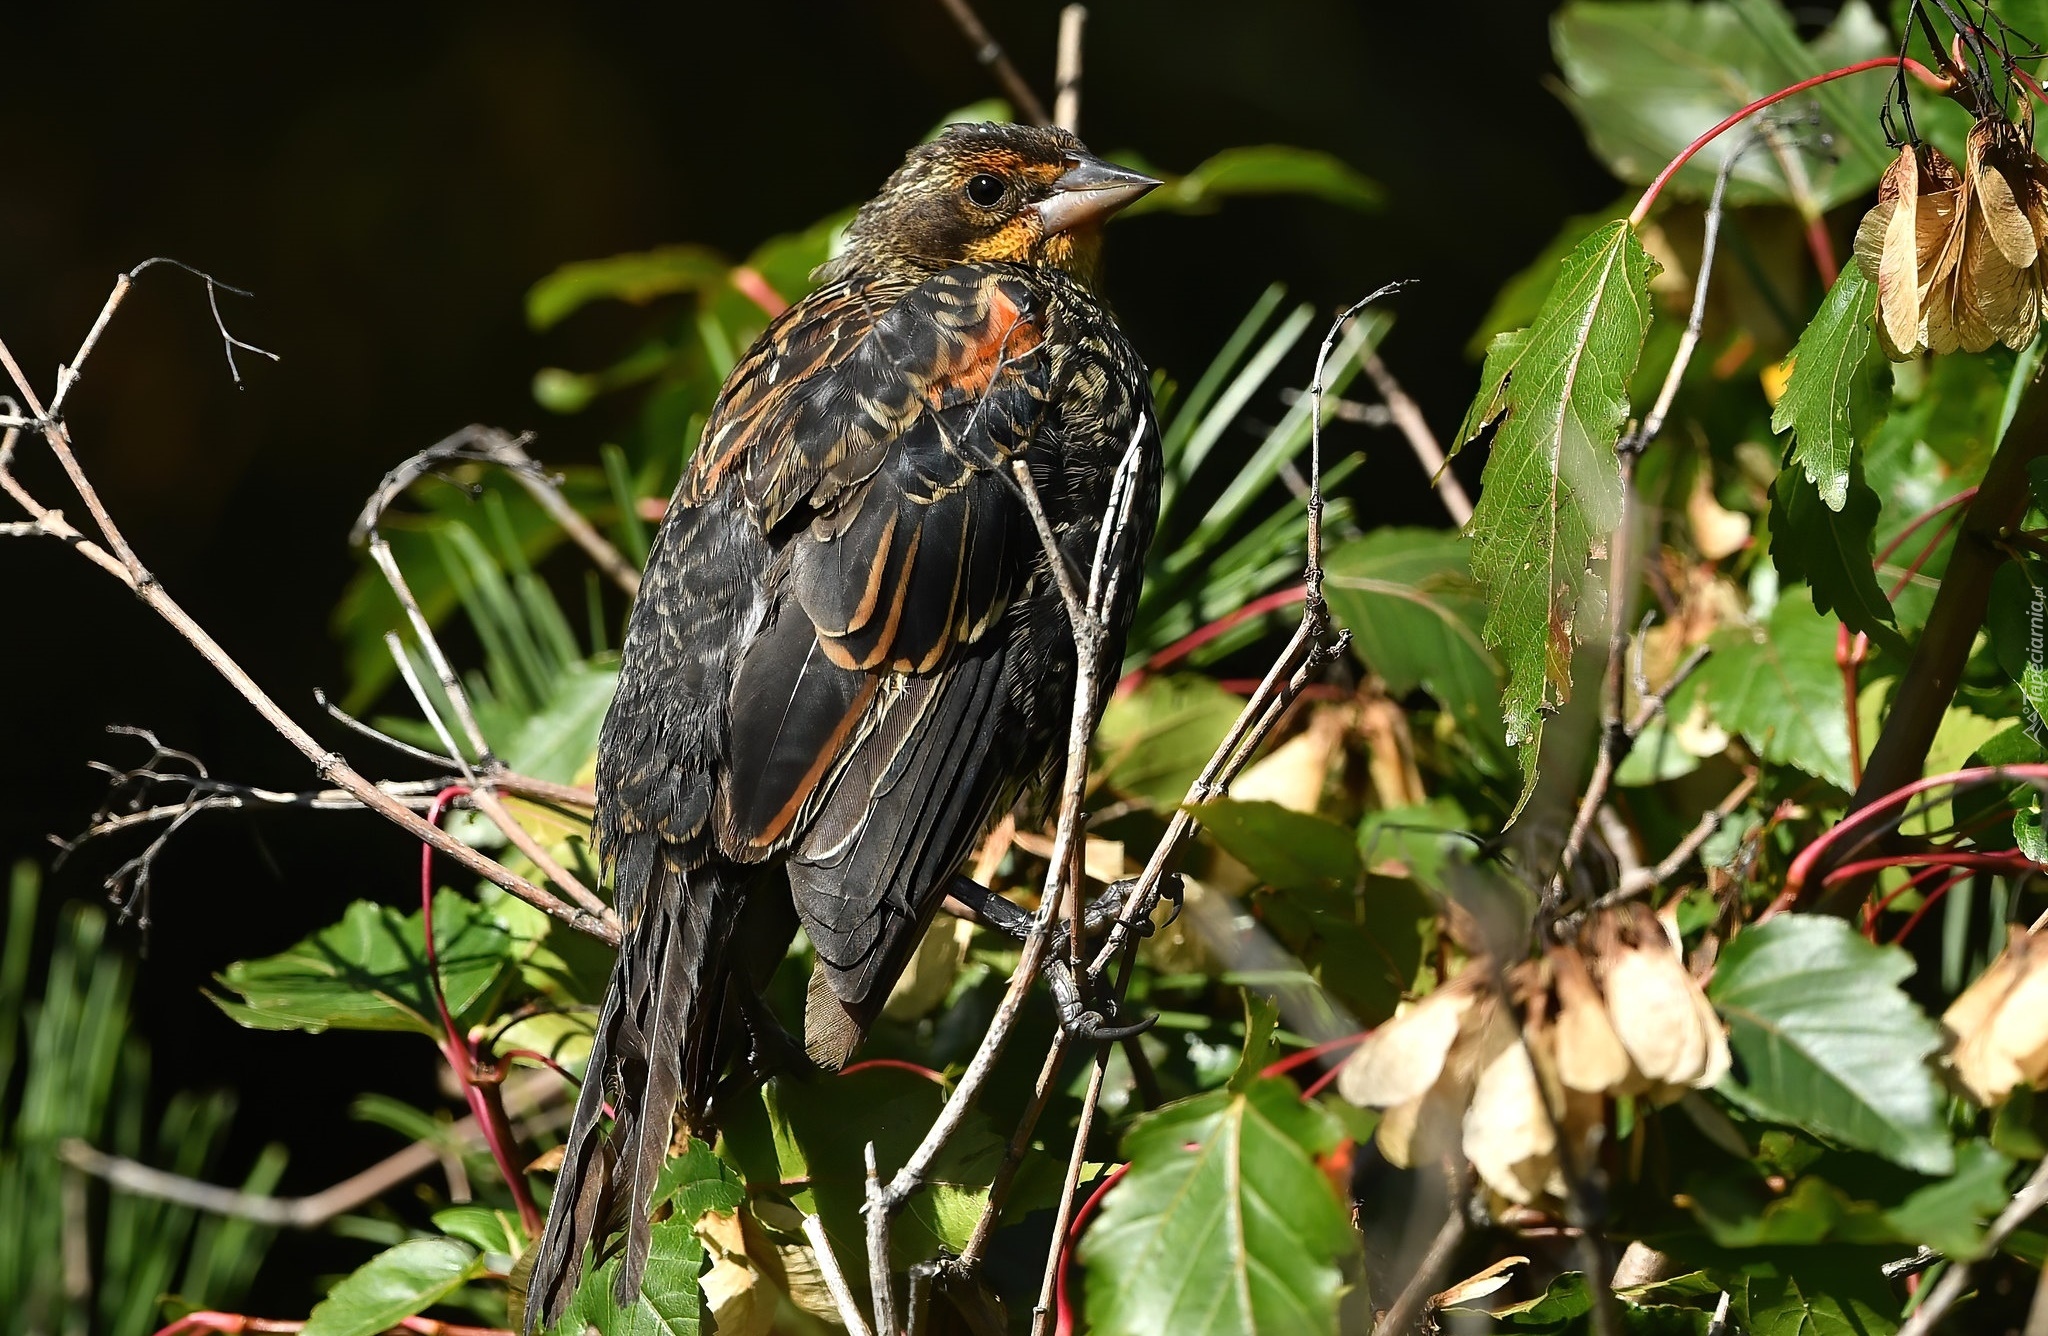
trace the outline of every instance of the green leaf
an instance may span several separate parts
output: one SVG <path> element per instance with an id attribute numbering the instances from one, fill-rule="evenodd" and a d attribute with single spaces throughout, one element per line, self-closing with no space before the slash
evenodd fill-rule
<path id="1" fill-rule="evenodd" d="M 593 1328 L 604 1336 L 697 1336 L 702 1329 L 702 1303 L 698 1280 L 703 1261 L 702 1245 L 694 1231 L 695 1218 L 678 1214 L 651 1226 L 649 1257 L 640 1289 L 629 1304 L 621 1306 L 613 1299 L 613 1282 L 622 1259 L 616 1256 L 584 1277 L 561 1320 L 552 1330 L 558 1336 L 578 1336 Z"/>
<path id="2" fill-rule="evenodd" d="M 1396 698 L 1422 687 L 1474 737 L 1500 743 L 1500 669 L 1480 636 L 1486 607 L 1471 573 L 1469 539 L 1453 532 L 1415 528 L 1383 528 L 1337 548 L 1325 559 L 1325 593 L 1339 622 L 1352 632 L 1352 646 Z"/>
<path id="3" fill-rule="evenodd" d="M 1214 840 L 1267 884 L 1284 889 L 1349 889 L 1363 873 L 1352 830 L 1336 822 L 1269 802 L 1217 798 L 1200 806 L 1198 816 Z"/>
<path id="4" fill-rule="evenodd" d="M 1312 197 L 1361 212 L 1374 212 L 1384 205 L 1384 192 L 1378 184 L 1338 158 L 1326 152 L 1288 145 L 1273 144 L 1227 148 L 1218 152 L 1184 175 L 1163 174 L 1166 182 L 1126 210 L 1131 215 L 1149 212 L 1205 213 L 1215 210 L 1224 199 L 1235 196 L 1292 195 Z M 1128 162 L 1138 155 L 1120 153 L 1117 160 Z"/>
<path id="5" fill-rule="evenodd" d="M 1879 497 L 1863 480 L 1860 466 L 1845 475 L 1845 505 L 1831 509 L 1805 471 L 1788 465 L 1771 487 L 1770 555 L 1783 580 L 1807 582 L 1816 611 L 1836 614 L 1851 630 L 1867 635 L 1878 645 L 1905 652 L 1905 642 L 1899 634 L 1891 603 L 1877 579 L 1874 564 L 1874 534 L 1880 511 Z"/>
<path id="6" fill-rule="evenodd" d="M 705 292 L 725 282 L 732 266 L 725 258 L 706 247 L 685 244 L 564 264 L 533 285 L 527 294 L 526 307 L 529 328 L 543 332 L 592 301 L 611 299 L 642 305 L 661 297 L 686 292 Z"/>
<path id="7" fill-rule="evenodd" d="M 1995 1217 L 2009 1202 L 2008 1178 L 2014 1162 L 1983 1140 L 1969 1140 L 1958 1145 L 1953 1176 L 1924 1186 L 1885 1214 L 1887 1219 L 1903 1237 L 1964 1262 L 1985 1256 L 1983 1222 Z"/>
<path id="8" fill-rule="evenodd" d="M 1899 948 L 1872 946 L 1839 918 L 1785 913 L 1737 936 L 1720 958 L 1708 995 L 1727 1022 L 1734 1068 L 1718 1089 L 1755 1116 L 1789 1124 L 1878 1155 L 1925 1174 L 1951 1173 L 1955 1157 L 1941 1117 L 1942 1100 L 1926 1060 L 1940 1045 L 1939 1030 L 1897 985 L 1914 971 L 1913 959 Z"/>
<path id="9" fill-rule="evenodd" d="M 340 923 L 318 932 L 276 956 L 230 964 L 217 978 L 240 1001 L 209 995 L 233 1020 L 255 1029 L 322 1029 L 409 1030 L 438 1039 L 443 1037 L 426 964 L 421 913 L 405 915 L 390 907 L 357 900 L 348 907 Z M 445 888 L 435 898 L 435 940 L 443 992 L 458 1025 L 483 1016 L 534 940 L 511 926 L 508 918 Z"/>
<path id="10" fill-rule="evenodd" d="M 1836 627 L 1815 611 L 1809 592 L 1795 589 L 1782 594 L 1765 627 L 1728 627 L 1714 635 L 1713 652 L 1696 674 L 1697 689 L 1717 722 L 1740 735 L 1768 761 L 1793 766 L 1848 791 L 1852 786 L 1848 731 L 1841 676 L 1835 662 Z"/>
<path id="11" fill-rule="evenodd" d="M 1764 1255 L 1740 1254 L 1740 1264 L 1713 1273 L 1731 1296 L 1730 1315 L 1744 1336 L 1890 1336 L 1898 1327 L 1898 1305 L 1878 1267 L 1891 1258 L 1869 1248 L 1830 1247 L 1776 1250 Z"/>
<path id="12" fill-rule="evenodd" d="M 843 1257 L 866 1256 L 862 1211 L 865 1201 L 865 1146 L 872 1141 L 885 1179 L 909 1157 L 936 1116 L 947 1093 L 941 1086 L 919 1075 L 893 1068 L 871 1068 L 842 1075 L 822 1075 L 809 1080 L 776 1078 L 762 1090 L 783 1182 L 803 1181 L 804 1186 L 792 1199 L 798 1207 L 818 1214 Z M 899 1216 L 892 1234 L 892 1263 L 903 1268 L 936 1255 L 942 1247 L 958 1252 L 966 1243 L 1005 1148 L 983 1114 L 976 1110 L 948 1144 L 921 1188 Z"/>
<path id="13" fill-rule="evenodd" d="M 1792 373 L 1772 414 L 1772 430 L 1793 433 L 1792 455 L 1829 509 L 1840 512 L 1848 499 L 1855 443 L 1868 431 L 1880 363 L 1874 356 L 1873 317 L 1875 290 L 1857 265 L 1846 265 L 1794 349 Z"/>
<path id="14" fill-rule="evenodd" d="M 1341 1276 L 1336 1263 L 1355 1246 L 1348 1215 L 1310 1156 L 1336 1144 L 1340 1125 L 1284 1079 L 1269 1077 L 1240 1090 L 1212 1091 L 1143 1116 L 1123 1140 L 1130 1170 L 1104 1200 L 1101 1214 L 1084 1237 L 1081 1256 L 1088 1269 L 1087 1310 L 1090 1329 L 1102 1336 L 1172 1332 L 1179 1336 L 1333 1330 Z"/>
<path id="15" fill-rule="evenodd" d="M 1192 784 L 1243 709 L 1244 702 L 1208 678 L 1191 674 L 1175 674 L 1149 679 L 1135 691 L 1114 697 L 1106 708 L 1095 739 L 1100 758 L 1097 769 L 1102 781 L 1117 792 L 1169 810 L 1183 802 Z"/>
<path id="16" fill-rule="evenodd" d="M 1888 35 L 1860 0 L 1846 4 L 1830 29 L 1812 44 L 1802 44 L 1778 0 L 1694 3 L 1684 0 L 1626 4 L 1582 1 L 1565 6 L 1552 20 L 1552 48 L 1567 87 L 1564 99 L 1582 123 L 1594 153 L 1622 180 L 1643 185 L 1700 133 L 1757 98 L 1827 69 L 1891 51 Z M 1776 153 L 1752 152 L 1743 154 L 1729 178 L 1728 203 L 1795 202 L 1806 194 L 1808 208 L 1828 209 L 1871 189 L 1892 155 L 1878 131 L 1877 112 L 1886 87 L 1885 75 L 1874 73 L 1814 89 L 1833 154 L 1795 148 L 1802 171 L 1789 183 Z M 1725 134 L 1705 148 L 1673 177 L 1669 191 L 1695 199 L 1707 197 L 1727 157 L 1746 141 L 1742 134 Z"/>
<path id="17" fill-rule="evenodd" d="M 1488 595 L 1484 642 L 1501 653 L 1509 681 L 1503 700 L 1508 741 L 1522 749 L 1525 800 L 1532 788 L 1544 714 L 1569 697 L 1570 663 L 1582 583 L 1595 543 L 1604 543 L 1621 517 L 1621 478 L 1614 447 L 1628 408 L 1626 390 L 1652 319 L 1648 283 L 1657 268 L 1625 221 L 1616 221 L 1592 233 L 1563 263 L 1556 283 L 1533 324 L 1519 340 L 1498 339 L 1486 359 L 1481 386 L 1459 445 L 1488 423 L 1498 422 L 1478 504 L 1469 527 L 1473 537 L 1472 569 Z"/>
<path id="18" fill-rule="evenodd" d="M 1717 1294 L 1719 1289 L 1696 1274 L 1617 1292 L 1621 1332 L 1629 1336 L 1707 1336 L 1712 1317 L 1710 1309 L 1642 1302 L 1650 1297 L 1705 1297 L 1705 1292 Z M 1579 1336 L 1590 1329 L 1584 1321 L 1594 1308 L 1592 1294 L 1583 1272 L 1567 1272 L 1556 1277 L 1540 1297 L 1491 1312 L 1485 1330 L 1548 1336 Z M 1445 1311 L 1454 1314 L 1471 1314 L 1485 1310 L 1458 1306 Z"/>
<path id="19" fill-rule="evenodd" d="M 443 1233 L 467 1243 L 484 1253 L 518 1254 L 526 1242 L 516 1217 L 504 1211 L 476 1205 L 458 1205 L 433 1213 L 432 1221 Z"/>
<path id="20" fill-rule="evenodd" d="M 1367 877 L 1361 886 L 1283 889 L 1255 893 L 1251 902 L 1255 913 L 1308 968 L 1319 983 L 1352 1011 L 1359 1023 L 1372 1026 L 1390 1018 L 1413 985 L 1435 928 L 1437 904 L 1412 881 L 1386 877 Z"/>
<path id="21" fill-rule="evenodd" d="M 424 1310 L 482 1272 L 481 1256 L 472 1246 L 453 1238 L 412 1239 L 377 1255 L 333 1287 L 327 1298 L 312 1309 L 301 1336 L 373 1336 Z"/>

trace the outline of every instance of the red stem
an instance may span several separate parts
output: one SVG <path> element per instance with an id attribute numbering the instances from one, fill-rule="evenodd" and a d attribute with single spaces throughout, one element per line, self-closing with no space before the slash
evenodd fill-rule
<path id="1" fill-rule="evenodd" d="M 1864 917 L 1864 936 L 1874 944 L 1877 939 L 1877 922 L 1884 911 L 1899 897 L 1947 869 L 1939 865 L 1931 865 L 1912 875 L 1898 887 L 1878 900 L 1866 905 Z"/>
<path id="2" fill-rule="evenodd" d="M 1909 536 L 1930 520 L 1957 506 L 1966 504 L 1975 497 L 1979 489 L 1973 485 L 1927 509 L 1916 516 L 1878 553 L 1873 564 L 1880 567 L 1893 555 Z"/>
<path id="3" fill-rule="evenodd" d="M 1929 87 L 1946 90 L 1950 85 L 1948 80 L 1935 74 L 1918 61 L 1888 56 L 1862 61 L 1806 79 L 1758 99 L 1720 121 L 1689 144 L 1654 178 L 1627 219 L 1631 227 L 1639 227 L 1669 179 L 1702 149 L 1720 135 L 1766 107 L 1824 83 L 1858 73 L 1879 69 L 1897 69 L 1902 66 Z"/>
<path id="4" fill-rule="evenodd" d="M 841 1069 L 838 1074 L 842 1077 L 849 1076 L 861 1071 L 872 1069 L 894 1069 L 907 1071 L 925 1078 L 943 1087 L 950 1087 L 950 1083 L 944 1075 L 933 1069 L 907 1060 L 887 1058 L 874 1058 L 851 1064 Z"/>
<path id="5" fill-rule="evenodd" d="M 447 1003 L 440 979 L 432 911 L 433 889 L 433 848 L 423 843 L 421 861 L 421 888 L 424 941 L 430 985 L 444 1030 L 443 1053 L 462 1086 L 466 1100 L 483 1133 L 493 1159 L 511 1194 L 528 1238 L 538 1239 L 543 1222 L 514 1154 L 515 1140 L 500 1094 L 501 1073 L 481 1071 L 470 1043 L 461 1035 Z M 425 816 L 429 824 L 438 825 L 450 801 L 469 792 L 466 786 L 451 785 L 435 795 Z"/>
<path id="6" fill-rule="evenodd" d="M 1324 1042 L 1286 1056 L 1270 1064 L 1260 1071 L 1261 1078 L 1277 1077 L 1328 1053 L 1359 1044 L 1372 1034 L 1373 1030 L 1365 1030 L 1360 1032 Z"/>
<path id="7" fill-rule="evenodd" d="M 1071 1336 L 1075 1328 L 1074 1317 L 1068 1295 L 1067 1278 L 1070 1261 L 1080 1237 L 1102 1199 L 1128 1173 L 1129 1165 L 1124 1163 L 1111 1171 L 1091 1194 L 1076 1213 L 1061 1250 L 1056 1287 L 1056 1303 L 1057 1315 L 1056 1336 Z"/>
<path id="8" fill-rule="evenodd" d="M 1921 906 L 1915 910 L 1892 940 L 1893 945 L 1901 945 L 1937 901 L 1956 885 L 1974 875 L 1973 870 L 1963 870 L 1951 876 L 1925 898 Z"/>
<path id="9" fill-rule="evenodd" d="M 1114 694 L 1123 695 L 1139 687 L 1148 675 L 1177 661 L 1246 620 L 1302 601 L 1306 596 L 1306 586 L 1297 586 L 1263 596 L 1209 623 L 1152 655 L 1141 668 L 1122 679 Z"/>
<path id="10" fill-rule="evenodd" d="M 1301 1099 L 1305 1101 L 1313 1099 L 1338 1078 L 1343 1066 L 1339 1064 L 1326 1071 L 1302 1091 Z"/>
<path id="11" fill-rule="evenodd" d="M 1884 856 L 1845 863 L 1830 870 L 1823 879 L 1826 884 L 1894 867 L 1925 865 L 1942 868 L 2018 873 L 2033 871 L 2036 865 L 2016 849 L 1993 853 L 1966 851 L 1925 852 Z"/>

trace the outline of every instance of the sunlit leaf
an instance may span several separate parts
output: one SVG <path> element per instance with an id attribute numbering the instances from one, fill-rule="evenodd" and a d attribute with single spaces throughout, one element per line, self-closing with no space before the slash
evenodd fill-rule
<path id="1" fill-rule="evenodd" d="M 1332 1330 L 1341 1275 L 1336 1264 L 1354 1245 L 1348 1215 L 1311 1157 L 1336 1143 L 1339 1125 L 1316 1104 L 1303 1102 L 1293 1082 L 1274 1078 L 1194 1097 L 1143 1117 L 1124 1139 L 1130 1172 L 1104 1199 L 1101 1213 L 1083 1238 L 1082 1257 L 1088 1269 L 1087 1307 L 1090 1330 L 1101 1334 L 1174 1332 L 1188 1336 Z"/>
<path id="2" fill-rule="evenodd" d="M 1718 1089 L 1755 1116 L 1798 1126 L 1849 1146 L 1869 1150 L 1921 1173 L 1949 1174 L 1955 1158 L 1941 1115 L 1942 1101 L 1926 1059 L 1941 1043 L 1938 1029 L 1897 985 L 1914 971 L 1913 959 L 1900 949 L 1871 946 L 1844 920 L 1816 915 L 1785 914 L 1740 933 L 1722 954 L 1709 989 L 1710 999 L 1727 1022 L 1735 1067 Z"/>
<path id="3" fill-rule="evenodd" d="M 1876 291 L 1855 264 L 1846 265 L 1795 348 L 1791 375 L 1772 413 L 1773 431 L 1793 433 L 1792 456 L 1830 510 L 1842 511 L 1848 498 L 1854 446 L 1869 428 L 1874 414 L 1877 377 L 1881 364 L 1875 356 L 1871 316 Z"/>
<path id="4" fill-rule="evenodd" d="M 1618 177 L 1644 184 L 1698 134 L 1760 96 L 1853 60 L 1890 54 L 1891 40 L 1861 0 L 1846 4 L 1830 29 L 1812 44 L 1800 43 L 1790 18 L 1775 0 L 1661 0 L 1657 4 L 1580 0 L 1564 7 L 1552 20 L 1552 48 L 1568 89 L 1566 100 L 1585 128 L 1591 148 Z M 1876 124 L 1886 76 L 1875 73 L 1818 87 L 1812 95 L 1825 117 L 1833 154 L 1813 150 L 1807 136 L 1785 136 L 1802 169 L 1790 184 L 1774 152 L 1748 152 L 1740 159 L 1730 179 L 1729 203 L 1788 202 L 1803 190 L 1817 208 L 1830 208 L 1870 189 L 1892 156 Z M 1727 156 L 1746 142 L 1740 133 L 1721 136 L 1675 176 L 1670 189 L 1699 199 L 1708 195 Z"/>
<path id="5" fill-rule="evenodd" d="M 1148 680 L 1136 690 L 1114 698 L 1107 707 L 1096 736 L 1100 779 L 1115 790 L 1167 809 L 1179 804 L 1242 710 L 1244 702 L 1203 676 L 1176 674 Z"/>
<path id="6" fill-rule="evenodd" d="M 731 263 L 707 247 L 685 244 L 562 265 L 528 290 L 526 305 L 529 326 L 537 331 L 548 329 L 590 302 L 607 299 L 643 304 L 676 293 L 705 291 L 726 280 Z"/>
<path id="7" fill-rule="evenodd" d="M 1482 372 L 1481 388 L 1459 436 L 1461 445 L 1489 424 L 1497 424 L 1480 499 L 1469 527 L 1473 540 L 1472 568 L 1488 596 L 1484 642 L 1499 653 L 1509 676 L 1503 700 L 1507 737 L 1523 754 L 1525 796 L 1531 791 L 1544 714 L 1570 695 L 1570 666 L 1582 585 L 1595 545 L 1604 545 L 1621 514 L 1621 478 L 1614 449 L 1628 406 L 1626 391 L 1652 317 L 1648 284 L 1657 267 L 1624 221 L 1598 229 L 1568 256 L 1536 320 L 1521 336 L 1497 339 Z"/>
<path id="8" fill-rule="evenodd" d="M 431 989 L 420 912 L 406 915 L 391 907 L 357 900 L 347 908 L 341 921 L 275 956 L 230 964 L 217 980 L 240 1000 L 212 997 L 237 1022 L 258 1029 L 328 1029 L 411 1030 L 439 1039 L 443 1034 Z M 531 947 L 532 939 L 511 927 L 505 919 L 452 890 L 442 889 L 435 898 L 435 937 L 442 989 L 458 1024 L 486 1010 L 500 988 L 516 973 L 519 960 Z"/>
<path id="9" fill-rule="evenodd" d="M 1217 798 L 1200 806 L 1198 814 L 1212 838 L 1265 882 L 1284 889 L 1347 888 L 1357 881 L 1363 870 L 1351 830 L 1333 821 L 1268 802 Z"/>
<path id="10" fill-rule="evenodd" d="M 1302 195 L 1361 211 L 1374 211 L 1384 204 L 1385 194 L 1376 182 L 1329 153 L 1295 146 L 1271 144 L 1230 148 L 1219 151 L 1184 175 L 1165 174 L 1164 184 L 1132 205 L 1127 213 L 1162 212 L 1200 213 L 1212 211 L 1228 197 L 1259 195 Z M 1118 155 L 1120 161 L 1135 155 Z"/>
<path id="11" fill-rule="evenodd" d="M 301 1332 L 314 1336 L 373 1336 L 424 1310 L 482 1272 L 481 1257 L 470 1245 L 454 1238 L 423 1238 L 409 1240 L 381 1253 L 333 1286 L 325 1300 L 314 1306 Z"/>
<path id="12" fill-rule="evenodd" d="M 1397 698 L 1422 687 L 1474 737 L 1498 745 L 1501 736 L 1499 712 L 1500 670 L 1480 635 L 1486 608 L 1470 569 L 1470 539 L 1444 530 L 1382 528 L 1333 550 L 1325 560 L 1325 593 L 1340 624 L 1352 631 L 1352 646 Z"/>

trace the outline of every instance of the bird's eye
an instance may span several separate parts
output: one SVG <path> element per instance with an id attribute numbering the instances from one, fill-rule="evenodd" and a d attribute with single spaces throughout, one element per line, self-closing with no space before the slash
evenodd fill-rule
<path id="1" fill-rule="evenodd" d="M 996 176 L 984 172 L 972 177 L 966 184 L 965 193 L 970 202 L 981 208 L 992 208 L 1002 200 L 1006 190 L 1004 183 Z"/>

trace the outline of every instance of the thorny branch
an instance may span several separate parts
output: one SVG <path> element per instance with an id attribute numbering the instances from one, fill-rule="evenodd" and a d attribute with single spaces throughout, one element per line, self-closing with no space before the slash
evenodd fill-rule
<path id="1" fill-rule="evenodd" d="M 26 407 L 26 425 L 10 425 L 0 437 L 0 490 L 20 506 L 37 532 L 67 542 L 87 560 L 121 582 L 179 634 L 265 721 L 310 762 L 320 778 L 462 865 L 558 919 L 614 944 L 619 936 L 609 908 L 572 905 L 425 821 L 420 814 L 356 770 L 342 755 L 323 746 L 265 692 L 238 662 L 176 601 L 142 563 L 104 505 L 79 460 L 62 409 L 94 347 L 139 274 L 151 261 L 119 276 L 107 300 L 70 365 L 60 368 L 56 390 L 47 409 L 4 341 L 0 341 L 0 362 Z M 12 458 L 23 430 L 34 430 L 59 464 L 92 520 L 98 539 L 83 534 L 57 510 L 41 503 L 12 472 Z M 231 347 L 244 345 L 222 330 Z"/>

